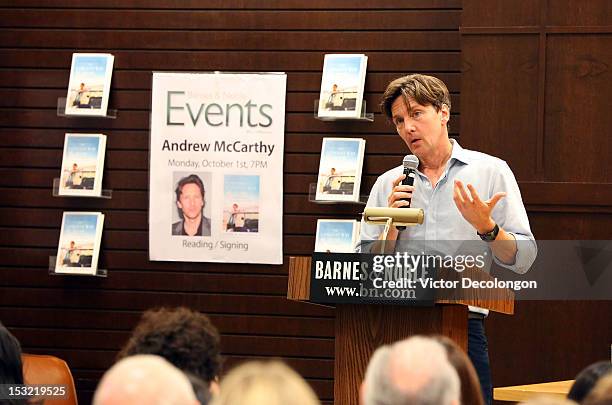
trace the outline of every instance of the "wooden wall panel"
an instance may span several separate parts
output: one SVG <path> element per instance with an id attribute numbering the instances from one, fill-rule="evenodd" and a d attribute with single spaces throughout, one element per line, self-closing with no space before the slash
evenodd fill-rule
<path id="1" fill-rule="evenodd" d="M 515 1 L 511 2 L 504 0 L 491 0 L 484 2 L 477 0 L 463 0 L 462 5 L 463 5 L 461 21 L 461 25 L 462 29 L 473 27 L 479 27 L 479 29 L 490 27 L 538 26 L 539 22 L 539 1 Z"/>
<path id="2" fill-rule="evenodd" d="M 583 3 L 578 6 L 571 0 L 549 0 L 547 11 L 547 24 L 554 26 L 566 26 L 570 27 L 585 26 L 605 26 L 609 27 L 612 23 L 610 16 L 612 13 L 612 3 L 606 0 L 593 0 Z"/>
<path id="3" fill-rule="evenodd" d="M 502 36 L 476 36 L 462 42 L 463 74 L 463 91 L 473 96 L 470 100 L 470 108 L 463 111 L 462 116 L 464 120 L 461 130 L 461 140 L 466 145 L 478 145 L 477 150 L 496 156 L 509 162 L 517 178 L 524 180 L 535 180 L 537 173 L 533 171 L 537 160 L 537 113 L 537 79 L 538 44 L 537 36 L 523 35 L 517 38 Z M 497 112 L 493 120 L 490 114 L 491 110 Z"/>
<path id="4" fill-rule="evenodd" d="M 307 379 L 325 404 L 333 402 L 334 312 L 332 308 L 289 302 L 285 299 L 289 255 L 308 255 L 313 249 L 316 218 L 358 218 L 360 205 L 319 205 L 308 202 L 308 185 L 316 181 L 321 140 L 325 136 L 363 136 L 367 141 L 362 191 L 366 194 L 378 175 L 400 162 L 406 149 L 376 107 L 388 82 L 404 73 L 421 72 L 436 74 L 448 84 L 453 103 L 452 136 L 459 137 L 461 101 L 460 0 L 340 0 L 332 2 L 321 0 L 189 0 L 178 2 L 170 0 L 0 0 L 0 318 L 19 338 L 27 352 L 54 354 L 67 360 L 73 371 L 81 403 L 88 404 L 100 377 L 110 365 L 144 309 L 164 305 L 186 305 L 209 314 L 222 333 L 222 347 L 228 367 L 249 359 L 283 357 Z M 287 100 L 284 187 L 284 264 L 279 266 L 225 264 L 149 262 L 147 236 L 149 116 L 152 71 L 287 71 Z M 324 53 L 357 52 L 369 55 L 365 100 L 375 115 L 374 123 L 324 123 L 313 118 L 313 101 L 318 97 Z M 48 260 L 55 252 L 63 210 L 100 210 L 106 214 L 100 266 L 110 271 L 107 279 L 48 276 Z M 57 117 L 57 99 L 65 96 L 72 52 L 95 51 L 114 53 L 115 61 L 109 107 L 119 110 L 116 120 Z M 60 172 L 64 132 L 104 132 L 108 137 L 103 187 L 113 189 L 113 199 L 105 200 L 51 197 L 52 181 Z"/>
<path id="5" fill-rule="evenodd" d="M 612 90 L 612 70 L 610 66 L 612 43 L 612 35 L 597 34 L 582 35 L 549 35 L 547 39 L 546 90 L 546 111 L 544 140 L 545 158 L 544 171 L 546 180 L 579 183 L 612 183 L 612 170 L 602 170 L 603 167 L 611 168 L 609 160 L 612 155 L 612 140 L 609 134 L 612 127 L 612 114 L 606 113 L 610 108 L 609 94 Z"/>
<path id="6" fill-rule="evenodd" d="M 507 160 L 517 176 L 536 240 L 610 240 L 612 236 L 612 185 L 609 158 L 612 154 L 610 135 L 611 122 L 608 95 L 611 91 L 610 68 L 612 61 L 610 1 L 575 2 L 568 0 L 550 0 L 507 2 L 502 0 L 488 1 L 464 0 L 461 26 L 463 67 L 461 92 L 462 112 L 461 138 L 465 147 L 491 151 Z M 581 369 L 595 361 L 610 359 L 612 301 L 524 301 L 516 303 L 514 317 L 493 314 L 487 322 L 494 386 L 526 384 L 574 378 Z M 512 127 L 502 127 L 497 138 L 489 134 L 502 122 Z M 491 51 L 491 60 L 482 56 Z M 479 108 L 486 106 L 486 116 Z M 507 120 L 512 114 L 514 122 Z"/>

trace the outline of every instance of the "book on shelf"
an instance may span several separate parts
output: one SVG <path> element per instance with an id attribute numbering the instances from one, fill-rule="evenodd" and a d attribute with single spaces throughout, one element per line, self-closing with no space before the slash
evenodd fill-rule
<path id="1" fill-rule="evenodd" d="M 55 267 L 55 273 L 64 274 L 76 274 L 95 275 L 97 271 L 97 266 L 104 218 L 104 214 L 97 212 L 64 212 L 63 215 L 62 223 Z"/>
<path id="2" fill-rule="evenodd" d="M 360 193 L 360 186 L 364 155 L 365 147 L 365 139 L 357 138 L 327 138 L 323 138 L 315 199 L 319 201 L 336 201 L 359 202 Z"/>
<path id="3" fill-rule="evenodd" d="M 367 56 L 360 54 L 327 54 L 324 59 L 324 63 L 322 77 L 317 117 L 360 118 L 362 113 L 362 105 L 367 63 Z"/>
<path id="4" fill-rule="evenodd" d="M 114 58 L 112 54 L 94 53 L 73 53 L 72 58 L 70 76 L 65 108 L 65 115 L 96 116 L 106 116 L 109 98 L 111 80 Z"/>
<path id="5" fill-rule="evenodd" d="M 106 144 L 106 136 L 102 134 L 90 134 L 66 133 L 65 137 L 58 195 L 67 196 L 100 196 L 102 191 L 102 181 Z"/>
<path id="6" fill-rule="evenodd" d="M 340 253 L 354 253 L 356 245 L 358 241 L 360 233 L 360 222 L 353 220 L 325 219 L 318 219 L 315 244 L 315 252 Z"/>

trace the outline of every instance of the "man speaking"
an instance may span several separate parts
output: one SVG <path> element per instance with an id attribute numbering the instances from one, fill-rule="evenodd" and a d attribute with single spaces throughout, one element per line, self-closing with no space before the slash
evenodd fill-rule
<path id="1" fill-rule="evenodd" d="M 451 240 L 468 241 L 485 240 L 495 262 L 517 273 L 525 273 L 535 260 L 537 249 L 515 177 L 505 161 L 486 154 L 462 148 L 457 141 L 449 138 L 448 133 L 451 105 L 448 89 L 442 81 L 432 76 L 413 74 L 396 79 L 389 84 L 383 96 L 381 106 L 384 113 L 393 124 L 410 151 L 419 161 L 413 185 L 403 185 L 404 174 L 402 166 L 389 170 L 376 180 L 366 206 L 381 207 L 407 207 L 422 208 L 425 212 L 424 224 L 399 230 L 393 226 L 388 232 L 386 245 L 399 251 L 410 245 L 411 241 L 446 241 Z M 484 330 L 484 320 L 488 310 L 470 307 L 468 326 L 468 353 L 477 370 L 486 402 L 492 403 L 492 388 L 486 336 Z M 362 219 L 360 244 L 363 252 L 366 242 L 382 238 L 383 226 L 366 224 Z"/>

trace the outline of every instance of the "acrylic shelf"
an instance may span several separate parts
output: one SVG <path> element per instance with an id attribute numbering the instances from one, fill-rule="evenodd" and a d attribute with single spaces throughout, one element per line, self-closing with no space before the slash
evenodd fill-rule
<path id="1" fill-rule="evenodd" d="M 66 97 L 60 97 L 57 101 L 57 117 L 74 118 L 93 118 L 112 119 L 116 119 L 118 111 L 117 109 L 107 109 L 107 114 L 103 116 L 102 115 L 74 114 L 66 114 Z M 87 109 L 83 109 L 84 111 Z"/>
<path id="2" fill-rule="evenodd" d="M 321 121 L 351 121 L 374 122 L 374 114 L 366 112 L 366 108 L 367 104 L 365 100 L 362 101 L 361 116 L 359 117 L 345 117 L 331 116 L 333 117 L 326 116 L 322 117 L 318 115 L 319 103 L 319 99 L 314 100 L 314 118 Z M 342 109 L 337 111 L 343 111 Z"/>
<path id="3" fill-rule="evenodd" d="M 80 276 L 97 277 L 106 278 L 108 275 L 108 271 L 105 269 L 96 269 L 96 274 L 84 274 L 62 273 L 58 273 L 55 271 L 56 265 L 57 256 L 49 256 L 49 274 L 56 276 Z"/>
<path id="4" fill-rule="evenodd" d="M 364 205 L 366 204 L 369 196 L 367 195 L 360 195 L 359 201 L 334 200 L 316 200 L 316 193 L 317 183 L 310 183 L 309 187 L 309 191 L 308 200 L 313 203 L 320 204 L 345 204 Z"/>

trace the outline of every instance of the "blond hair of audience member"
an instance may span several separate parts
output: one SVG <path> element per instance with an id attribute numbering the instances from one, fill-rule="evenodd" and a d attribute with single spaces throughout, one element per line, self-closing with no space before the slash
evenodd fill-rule
<path id="1" fill-rule="evenodd" d="M 397 342 L 392 345 L 386 345 L 377 349 L 370 360 L 361 389 L 361 404 L 366 405 L 458 405 L 460 397 L 460 382 L 457 373 L 448 360 L 446 352 L 442 345 L 430 338 L 419 336 L 415 336 L 408 339 Z"/>
<path id="2" fill-rule="evenodd" d="M 577 403 L 571 400 L 558 398 L 548 396 L 540 396 L 542 397 L 537 397 L 521 403 L 518 405 L 577 405 Z"/>
<path id="3" fill-rule="evenodd" d="M 612 375 L 608 374 L 600 379 L 595 386 L 582 403 L 584 405 L 612 405 Z"/>
<path id="4" fill-rule="evenodd" d="M 151 355 L 135 355 L 124 359 L 118 362 L 105 373 L 94 395 L 93 405 L 126 405 L 130 404 L 163 405 L 197 405 L 198 403 L 189 380 L 181 371 L 159 356 Z"/>
<path id="5" fill-rule="evenodd" d="M 484 405 L 484 401 L 480 384 L 476 371 L 471 361 L 465 352 L 452 340 L 446 336 L 436 335 L 431 337 L 441 344 L 445 348 L 449 361 L 456 371 L 460 380 L 461 392 L 461 404 L 466 405 Z"/>
<path id="6" fill-rule="evenodd" d="M 212 405 L 319 405 L 319 401 L 312 389 L 301 376 L 286 365 L 278 361 L 264 362 L 255 361 L 243 364 L 235 368 L 222 379 L 219 394 L 213 400 Z"/>

